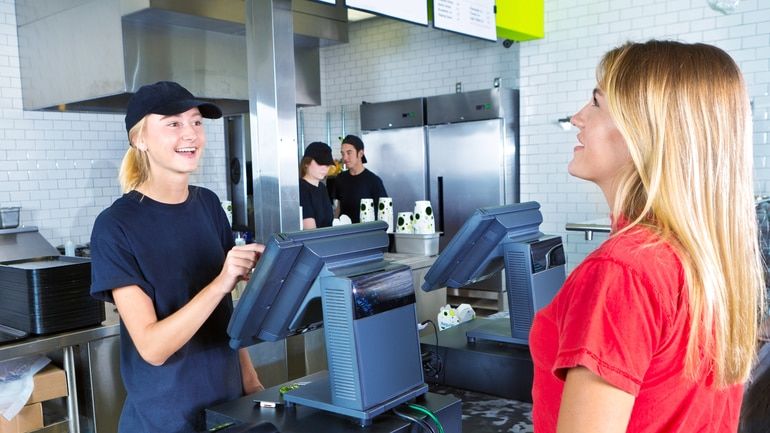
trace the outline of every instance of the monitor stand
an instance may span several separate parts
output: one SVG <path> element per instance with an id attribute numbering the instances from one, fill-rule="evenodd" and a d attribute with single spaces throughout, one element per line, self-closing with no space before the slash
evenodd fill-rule
<path id="1" fill-rule="evenodd" d="M 329 370 L 323 377 L 284 394 L 285 401 L 359 419 L 361 426 L 371 425 L 373 417 L 426 393 L 428 388 L 424 381 L 416 316 L 412 271 L 408 266 L 387 262 L 322 270 L 316 283 L 320 289 L 323 312 L 325 346 Z"/>
<path id="2" fill-rule="evenodd" d="M 323 372 L 323 376 L 305 385 L 284 394 L 284 402 L 297 404 L 358 419 L 362 428 L 371 424 L 373 418 L 403 403 L 414 399 L 428 391 L 428 385 L 424 383 L 413 388 L 401 394 L 372 407 L 360 410 L 339 406 L 332 403 L 331 386 L 327 372 Z"/>
<path id="3" fill-rule="evenodd" d="M 478 340 L 487 340 L 495 342 L 527 346 L 531 326 L 536 312 L 550 303 L 565 281 L 566 265 L 561 236 L 543 235 L 537 239 L 526 241 L 508 241 L 502 244 L 506 293 L 508 303 L 509 317 L 493 319 L 467 332 L 468 343 L 474 343 Z"/>

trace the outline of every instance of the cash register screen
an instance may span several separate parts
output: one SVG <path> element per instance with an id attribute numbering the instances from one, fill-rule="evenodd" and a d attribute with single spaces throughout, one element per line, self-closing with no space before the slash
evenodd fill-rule
<path id="1" fill-rule="evenodd" d="M 423 291 L 431 291 L 443 287 L 459 288 L 484 279 L 501 270 L 504 266 L 500 244 L 505 240 L 523 240 L 536 239 L 540 235 L 539 226 L 542 221 L 542 216 L 539 210 L 540 206 L 538 202 L 526 202 L 501 206 L 481 208 L 476 210 L 451 240 L 427 273 L 422 287 Z"/>
<path id="2" fill-rule="evenodd" d="M 387 224 L 383 220 L 370 223 L 347 225 L 311 230 L 275 234 L 270 239 L 232 315 L 227 331 L 230 338 L 230 346 L 234 349 L 251 345 L 263 341 L 275 341 L 319 327 L 322 323 L 321 293 L 310 290 L 324 266 L 351 265 L 382 259 L 388 245 Z"/>

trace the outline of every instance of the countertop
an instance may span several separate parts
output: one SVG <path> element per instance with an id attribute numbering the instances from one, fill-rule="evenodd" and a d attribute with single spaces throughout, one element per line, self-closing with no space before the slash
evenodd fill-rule
<path id="1" fill-rule="evenodd" d="M 0 360 L 10 359 L 22 356 L 47 353 L 64 347 L 81 345 L 96 340 L 118 335 L 120 331 L 118 317 L 114 312 L 114 307 L 110 304 L 106 304 L 106 319 L 101 325 L 53 334 L 40 336 L 33 336 L 23 339 L 0 344 Z M 385 258 L 408 266 L 413 269 L 423 269 L 431 266 L 437 257 L 407 254 L 386 253 Z"/>

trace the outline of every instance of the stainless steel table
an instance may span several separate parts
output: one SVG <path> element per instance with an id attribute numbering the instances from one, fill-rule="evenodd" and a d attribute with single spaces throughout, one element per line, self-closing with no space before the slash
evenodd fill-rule
<path id="1" fill-rule="evenodd" d="M 67 425 L 69 433 L 80 433 L 80 415 L 78 405 L 78 392 L 76 384 L 75 353 L 75 347 L 85 345 L 94 341 L 114 336 L 119 335 L 119 324 L 111 324 L 92 327 L 50 335 L 32 337 L 22 340 L 10 342 L 0 345 L 0 361 L 24 356 L 41 355 L 61 350 L 63 354 L 63 368 L 67 377 L 68 396 L 66 400 L 67 412 Z M 43 431 L 58 431 L 60 422 Z"/>

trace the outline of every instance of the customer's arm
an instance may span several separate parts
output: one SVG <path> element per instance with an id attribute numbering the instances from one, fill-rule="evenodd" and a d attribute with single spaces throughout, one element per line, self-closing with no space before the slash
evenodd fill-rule
<path id="1" fill-rule="evenodd" d="M 627 428 L 634 402 L 636 397 L 611 385 L 603 379 L 585 367 L 570 368 L 567 373 L 560 408 L 557 426 L 557 433 L 625 433 Z"/>

